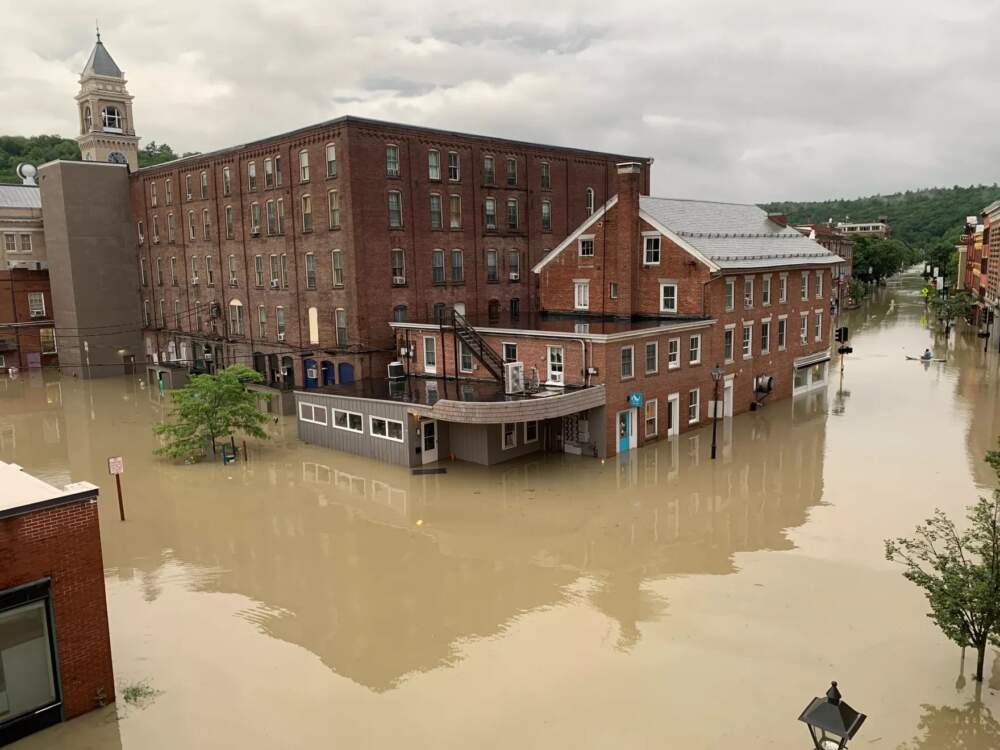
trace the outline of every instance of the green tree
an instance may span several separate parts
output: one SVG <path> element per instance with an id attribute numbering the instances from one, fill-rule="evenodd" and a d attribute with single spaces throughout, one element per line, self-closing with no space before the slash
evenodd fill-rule
<path id="1" fill-rule="evenodd" d="M 199 152 L 185 152 L 178 156 L 168 144 L 162 143 L 159 144 L 155 141 L 150 141 L 139 151 L 138 160 L 140 168 L 151 166 L 195 155 Z"/>
<path id="2" fill-rule="evenodd" d="M 0 136 L 0 182 L 17 183 L 21 182 L 15 171 L 18 163 L 25 162 L 38 166 L 55 159 L 72 160 L 80 160 L 81 156 L 78 144 L 75 140 L 53 135 L 40 135 L 31 137 L 17 136 Z"/>
<path id="3" fill-rule="evenodd" d="M 961 646 L 975 648 L 977 653 L 976 680 L 982 682 L 986 650 L 989 643 L 1000 646 L 1000 490 L 995 490 L 991 499 L 981 498 L 967 510 L 968 526 L 963 532 L 939 509 L 921 525 L 917 525 L 913 538 L 900 538 L 885 541 L 886 558 L 904 565 L 904 576 L 923 590 L 931 610 L 928 615 L 949 639 Z M 986 458 L 1000 476 L 1000 452 L 990 452 Z"/>
<path id="4" fill-rule="evenodd" d="M 907 266 L 915 262 L 917 254 L 901 240 L 860 236 L 855 239 L 852 276 L 867 282 L 877 283 L 894 275 Z"/>
<path id="5" fill-rule="evenodd" d="M 944 323 L 946 333 L 949 333 L 954 321 L 968 316 L 972 308 L 977 302 L 976 298 L 967 292 L 960 292 L 942 295 L 932 290 L 928 300 L 931 311 L 938 319 Z"/>
<path id="6" fill-rule="evenodd" d="M 257 408 L 257 399 L 262 395 L 248 391 L 245 384 L 262 382 L 263 378 L 259 373 L 242 365 L 232 365 L 213 375 L 196 375 L 182 388 L 171 391 L 172 411 L 167 420 L 155 426 L 153 432 L 165 438 L 166 444 L 156 450 L 157 454 L 188 461 L 199 461 L 210 447 L 214 450 L 217 440 L 228 438 L 237 431 L 258 439 L 269 439 L 262 427 L 268 417 Z"/>

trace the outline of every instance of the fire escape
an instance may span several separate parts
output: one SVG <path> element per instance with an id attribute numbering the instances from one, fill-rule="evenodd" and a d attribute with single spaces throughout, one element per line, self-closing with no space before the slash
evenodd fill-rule
<path id="1" fill-rule="evenodd" d="M 504 384 L 504 362 L 502 358 L 488 343 L 467 321 L 461 314 L 452 309 L 451 313 L 453 333 L 456 339 L 456 370 L 458 357 L 458 340 L 477 359 L 492 377 L 500 383 Z"/>

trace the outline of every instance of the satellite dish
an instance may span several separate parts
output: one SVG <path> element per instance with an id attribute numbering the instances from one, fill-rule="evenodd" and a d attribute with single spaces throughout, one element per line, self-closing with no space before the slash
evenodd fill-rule
<path id="1" fill-rule="evenodd" d="M 21 178 L 24 185 L 36 185 L 37 168 L 33 165 L 29 163 L 19 163 L 16 168 L 16 174 Z"/>

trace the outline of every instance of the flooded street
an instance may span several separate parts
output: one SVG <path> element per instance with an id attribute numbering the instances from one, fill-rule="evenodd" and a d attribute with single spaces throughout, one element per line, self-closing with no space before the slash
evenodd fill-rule
<path id="1" fill-rule="evenodd" d="M 911 532 L 937 505 L 956 517 L 994 482 L 982 456 L 1000 433 L 998 356 L 964 327 L 948 342 L 926 329 L 919 277 L 909 276 L 845 318 L 855 346 L 840 387 L 835 360 L 828 392 L 782 401 L 719 424 L 720 460 L 710 462 L 711 426 L 606 462 L 556 454 L 488 468 L 456 463 L 443 475 L 413 476 L 405 469 L 297 442 L 292 417 L 271 426 L 275 441 L 251 444 L 249 463 L 178 466 L 154 457 L 151 425 L 165 410 L 158 394 L 125 377 L 85 382 L 48 373 L 0 380 L 0 456 L 57 485 L 86 479 L 98 484 L 114 667 L 119 686 L 145 680 L 160 693 L 145 706 L 108 708 L 30 737 L 17 748 L 557 748 L 803 748 L 809 741 L 798 712 L 837 678 L 847 701 L 870 717 L 852 747 L 986 750 L 1000 746 L 1000 659 L 991 647 L 979 704 L 973 666 L 927 619 L 925 598 L 884 556 L 883 539 Z M 107 457 L 123 454 L 127 523 L 120 523 Z M 948 362 L 927 364 L 903 359 L 929 346 Z"/>

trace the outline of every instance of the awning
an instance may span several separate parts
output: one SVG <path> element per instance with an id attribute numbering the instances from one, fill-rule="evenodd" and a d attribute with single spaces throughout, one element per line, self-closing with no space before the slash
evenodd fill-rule
<path id="1" fill-rule="evenodd" d="M 794 360 L 794 367 L 797 369 L 802 369 L 810 367 L 816 364 L 831 360 L 831 353 L 829 349 L 802 357 Z"/>

